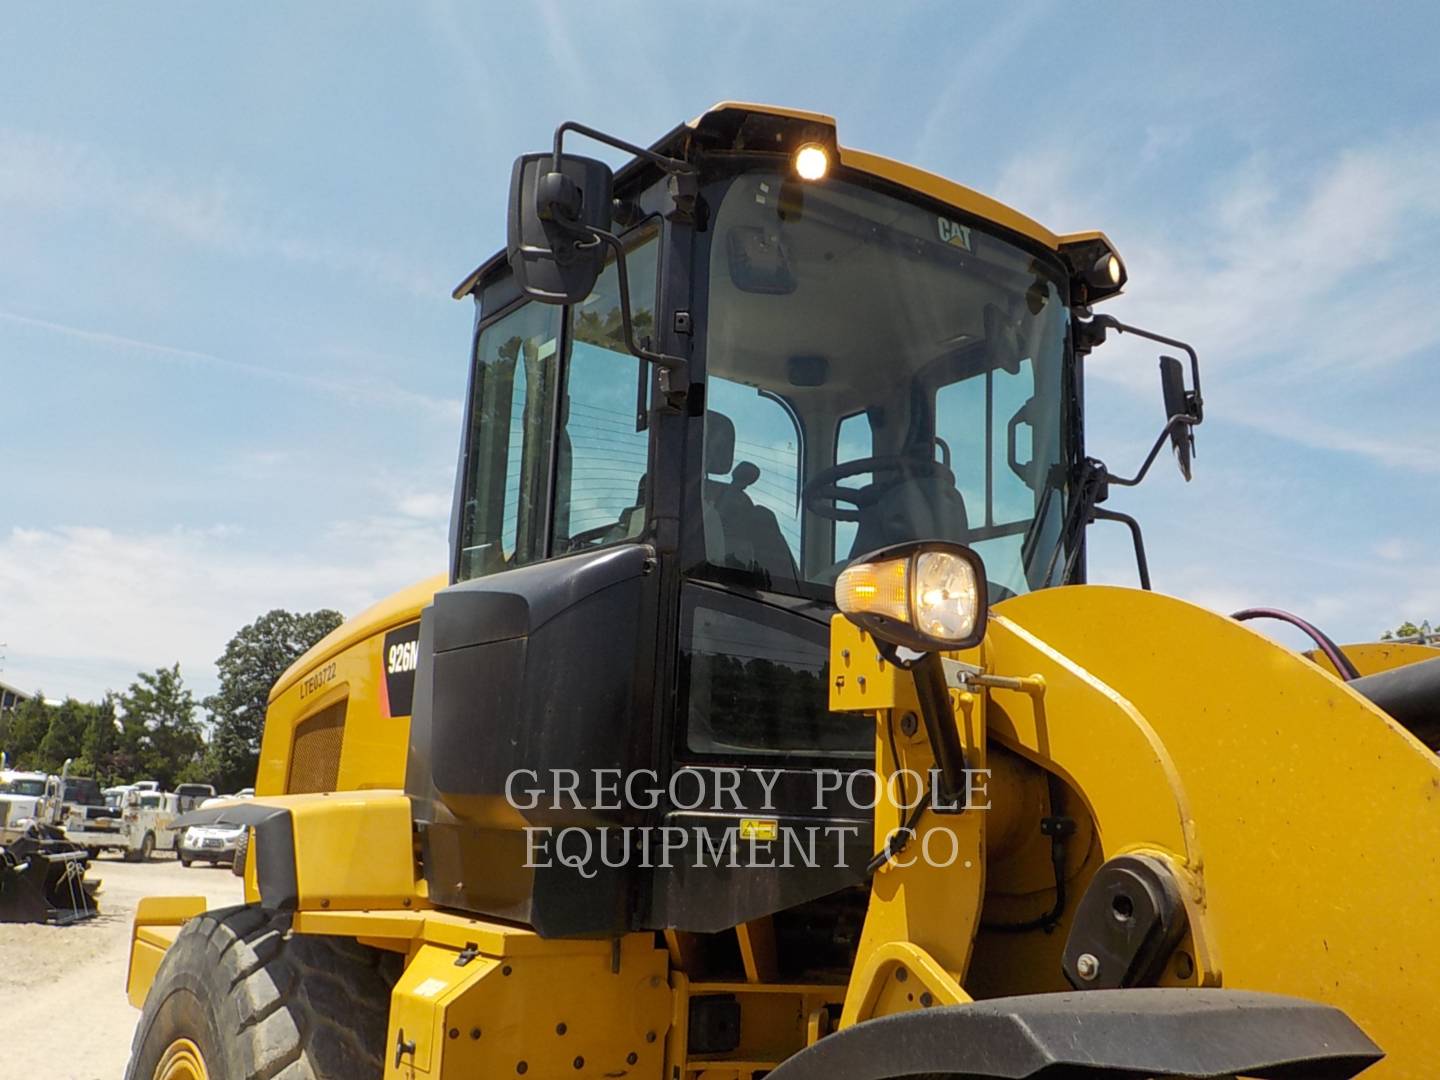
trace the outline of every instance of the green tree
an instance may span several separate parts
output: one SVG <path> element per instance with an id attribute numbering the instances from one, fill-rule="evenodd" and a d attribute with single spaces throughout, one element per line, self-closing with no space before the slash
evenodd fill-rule
<path id="1" fill-rule="evenodd" d="M 42 771 L 58 773 L 67 759 L 78 759 L 82 754 L 84 733 L 89 719 L 89 706 L 82 703 L 72 697 L 67 697 L 60 705 L 50 710 L 50 723 L 39 747 L 39 763 Z"/>
<path id="2" fill-rule="evenodd" d="M 124 713 L 122 725 L 122 743 L 128 742 L 146 778 L 158 780 L 165 789 L 171 788 L 185 768 L 198 760 L 205 747 L 193 694 L 184 686 L 178 663 L 169 668 L 160 668 L 151 673 L 141 673 L 120 700 Z"/>
<path id="3" fill-rule="evenodd" d="M 37 692 L 33 697 L 22 702 L 4 714 L 6 722 L 1 749 L 5 751 L 11 768 L 34 769 L 40 765 L 40 748 L 49 730 L 52 708 L 46 704 L 41 693 Z"/>
<path id="4" fill-rule="evenodd" d="M 1394 630 L 1384 632 L 1381 636 L 1381 640 L 1386 641 L 1394 640 L 1398 638 L 1411 638 L 1419 636 L 1427 636 L 1433 634 L 1431 623 L 1427 620 L 1417 625 L 1407 620 Z"/>
<path id="5" fill-rule="evenodd" d="M 133 764 L 122 759 L 122 736 L 116 713 L 115 695 L 108 693 L 101 702 L 87 706 L 88 716 L 82 739 L 82 760 L 104 787 L 130 779 Z"/>
<path id="6" fill-rule="evenodd" d="M 285 670 L 318 641 L 341 624 L 343 617 L 338 611 L 325 609 L 303 614 L 274 609 L 236 632 L 218 661 L 219 691 L 203 701 L 213 723 L 208 762 L 215 784 L 223 790 L 232 791 L 254 783 L 269 691 Z"/>

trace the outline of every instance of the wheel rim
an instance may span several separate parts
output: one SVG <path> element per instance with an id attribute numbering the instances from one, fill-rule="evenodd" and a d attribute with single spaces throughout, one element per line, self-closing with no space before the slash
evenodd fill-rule
<path id="1" fill-rule="evenodd" d="M 209 1080 L 209 1076 L 203 1055 L 196 1044 L 188 1038 L 178 1038 L 171 1043 L 158 1063 L 153 1080 Z"/>

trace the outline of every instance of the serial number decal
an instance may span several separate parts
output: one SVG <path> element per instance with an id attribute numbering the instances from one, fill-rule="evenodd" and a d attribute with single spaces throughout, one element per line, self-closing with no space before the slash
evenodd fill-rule
<path id="1" fill-rule="evenodd" d="M 336 678 L 337 666 L 335 662 L 331 662 L 308 676 L 303 680 L 300 686 L 300 697 L 302 701 L 320 690 Z"/>
<path id="2" fill-rule="evenodd" d="M 383 643 L 382 660 L 390 717 L 407 717 L 411 715 L 415 679 L 419 661 L 419 623 L 415 622 L 386 633 Z"/>

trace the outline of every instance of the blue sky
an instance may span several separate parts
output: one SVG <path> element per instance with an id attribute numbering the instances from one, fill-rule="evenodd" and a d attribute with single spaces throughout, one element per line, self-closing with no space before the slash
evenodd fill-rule
<path id="1" fill-rule="evenodd" d="M 284 10 L 129 4 L 14 7 L 0 32 L 0 618 L 4 682 L 87 698 L 175 660 L 202 693 L 214 685 L 213 663 L 233 630 L 272 606 L 349 612 L 442 566 L 471 315 L 448 289 L 503 243 L 503 197 L 513 156 L 546 145 L 557 121 L 575 117 L 644 143 L 721 99 L 772 101 L 835 114 L 842 142 L 914 162 L 1014 204 L 1059 231 L 1104 228 L 1125 256 L 1133 284 L 1108 311 L 1196 344 L 1202 353 L 1208 413 L 1190 486 L 1164 461 L 1146 487 L 1111 500 L 1144 520 L 1157 587 L 1221 609 L 1271 603 L 1303 613 L 1342 639 L 1368 639 L 1400 620 L 1440 617 L 1440 566 L 1431 554 L 1440 523 L 1440 306 L 1430 271 L 1440 233 L 1440 11 L 1433 4 L 1351 5 L 773 4 L 562 4 L 294 5 Z M 1142 456 L 1162 420 L 1153 351 L 1121 338 L 1093 358 L 1089 448 L 1124 473 Z M 1124 536 L 1097 535 L 1092 578 L 1132 581 Z"/>

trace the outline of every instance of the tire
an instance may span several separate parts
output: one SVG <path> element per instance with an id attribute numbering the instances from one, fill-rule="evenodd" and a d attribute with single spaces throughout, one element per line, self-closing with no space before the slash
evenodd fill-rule
<path id="1" fill-rule="evenodd" d="M 178 859 L 182 868 L 189 868 L 192 864 L 192 860 L 189 859 L 182 856 Z"/>
<path id="2" fill-rule="evenodd" d="M 199 1057 L 208 1076 L 228 1080 L 381 1080 L 391 982 L 381 971 L 381 954 L 346 938 L 289 934 L 287 917 L 269 915 L 254 905 L 210 911 L 187 922 L 161 962 L 136 1029 L 125 1080 L 153 1080 L 178 1051 Z"/>
<path id="3" fill-rule="evenodd" d="M 249 833 L 248 828 L 245 833 L 238 839 L 231 865 L 232 872 L 239 877 L 244 877 L 246 860 L 248 851 Z"/>
<path id="4" fill-rule="evenodd" d="M 156 844 L 155 837 L 153 832 L 147 832 L 142 839 L 142 843 L 137 855 L 137 861 L 142 862 L 150 861 L 154 853 Z"/>

